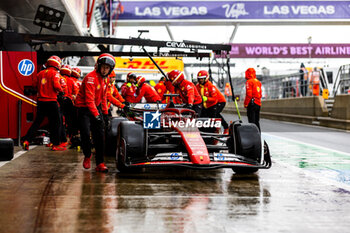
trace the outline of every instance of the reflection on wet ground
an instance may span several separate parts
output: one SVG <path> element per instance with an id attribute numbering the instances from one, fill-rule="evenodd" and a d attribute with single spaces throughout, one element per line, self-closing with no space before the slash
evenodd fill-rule
<path id="1" fill-rule="evenodd" d="M 95 173 L 94 170 L 84 171 L 81 165 L 83 156 L 75 151 L 49 152 L 47 148 L 38 147 L 0 168 L 0 227 L 0 232 L 346 232 L 350 227 L 350 212 L 350 193 L 344 189 L 318 182 L 315 178 L 293 171 L 278 163 L 274 163 L 272 169 L 259 171 L 256 175 L 236 175 L 229 169 L 209 171 L 163 169 L 148 170 L 135 174 L 121 174 L 116 172 L 113 159 L 109 159 L 107 163 L 111 170 L 108 174 Z"/>

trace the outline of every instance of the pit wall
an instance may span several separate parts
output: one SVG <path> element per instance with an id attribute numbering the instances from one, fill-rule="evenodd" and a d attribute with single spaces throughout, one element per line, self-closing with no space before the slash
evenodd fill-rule
<path id="1" fill-rule="evenodd" d="M 338 95 L 335 99 L 333 110 L 330 117 L 326 106 L 324 100 L 321 96 L 293 98 L 270 100 L 263 100 L 260 114 L 261 118 L 283 121 L 317 125 L 327 127 L 350 130 L 350 95 Z M 236 109 L 233 102 L 228 102 L 224 111 L 228 113 L 236 113 Z M 243 106 L 243 101 L 238 102 L 239 110 L 242 115 L 246 115 L 246 110 Z"/>

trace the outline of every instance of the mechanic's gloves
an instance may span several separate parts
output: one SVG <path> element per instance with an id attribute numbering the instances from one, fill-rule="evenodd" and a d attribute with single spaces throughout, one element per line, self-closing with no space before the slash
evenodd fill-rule
<path id="1" fill-rule="evenodd" d="M 58 102 L 59 101 L 63 101 L 64 99 L 64 94 L 66 94 L 62 91 L 61 93 L 60 91 L 57 97 Z"/>
<path id="2" fill-rule="evenodd" d="M 99 125 L 103 125 L 104 121 L 103 123 L 103 117 L 102 119 L 101 115 L 97 115 L 96 118 L 97 122 Z"/>
<path id="3" fill-rule="evenodd" d="M 108 114 L 103 114 L 103 119 L 106 127 L 108 128 L 109 127 L 110 121 Z"/>
<path id="4" fill-rule="evenodd" d="M 129 112 L 130 109 L 128 105 L 125 105 L 123 109 L 125 113 L 126 112 Z"/>
<path id="5" fill-rule="evenodd" d="M 208 97 L 204 96 L 202 96 L 203 102 L 206 102 L 208 99 Z"/>
<path id="6" fill-rule="evenodd" d="M 130 82 L 126 84 L 127 87 L 131 87 L 132 85 Z"/>

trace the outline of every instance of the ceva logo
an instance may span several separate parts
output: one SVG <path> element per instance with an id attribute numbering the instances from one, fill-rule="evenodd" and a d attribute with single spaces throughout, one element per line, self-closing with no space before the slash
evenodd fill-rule
<path id="1" fill-rule="evenodd" d="M 34 72 L 35 68 L 34 64 L 31 60 L 27 59 L 24 59 L 20 61 L 18 65 L 18 69 L 19 73 L 23 75 L 24 76 L 29 76 Z"/>
<path id="2" fill-rule="evenodd" d="M 185 43 L 181 42 L 168 41 L 167 43 L 166 41 L 166 45 L 167 47 L 182 48 L 186 48 L 186 47 Z"/>
<path id="3" fill-rule="evenodd" d="M 158 110 L 157 112 L 144 112 L 143 117 L 144 118 L 143 127 L 146 129 L 160 129 L 161 125 L 161 119 L 160 121 L 161 112 L 160 114 Z"/>

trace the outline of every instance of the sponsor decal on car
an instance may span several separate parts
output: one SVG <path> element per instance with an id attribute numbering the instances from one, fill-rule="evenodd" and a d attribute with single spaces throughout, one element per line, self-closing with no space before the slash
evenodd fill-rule
<path id="1" fill-rule="evenodd" d="M 161 118 L 162 114 L 158 111 L 154 112 L 144 112 L 143 115 L 144 122 L 143 123 L 143 127 L 146 129 L 151 129 L 170 128 L 195 128 L 193 127 L 200 128 L 220 128 L 221 126 L 221 120 L 219 119 L 213 118 L 209 118 L 205 120 L 189 119 L 191 118 L 183 119 L 178 120 L 180 116 L 177 114 L 172 115 L 174 116 L 170 116 L 166 115 L 165 117 Z M 189 135 L 189 137 L 196 137 L 193 135 Z"/>
<path id="2" fill-rule="evenodd" d="M 217 128 L 221 127 L 221 121 L 214 118 L 210 118 L 204 121 L 202 120 L 199 121 L 195 119 L 177 120 L 172 120 L 168 118 L 169 119 L 163 119 L 162 124 L 163 128 L 169 128 L 173 127 L 178 128 L 191 128 L 195 127 L 200 128 Z"/>
<path id="3" fill-rule="evenodd" d="M 158 112 L 160 111 L 155 111 L 157 112 L 144 112 L 143 115 L 144 122 L 143 123 L 143 127 L 146 129 L 160 129 L 161 125 L 160 123 L 160 119 L 161 113 Z"/>

